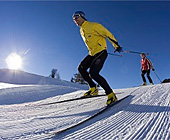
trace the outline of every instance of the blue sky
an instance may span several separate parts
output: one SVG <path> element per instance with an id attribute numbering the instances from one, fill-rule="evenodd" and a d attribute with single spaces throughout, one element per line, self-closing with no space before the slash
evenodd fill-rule
<path id="1" fill-rule="evenodd" d="M 111 31 L 124 50 L 129 50 L 143 52 L 148 52 L 149 54 L 148 58 L 150 58 L 154 65 L 157 75 L 163 80 L 170 77 L 170 62 L 169 64 L 170 56 L 169 54 L 170 50 L 170 40 L 169 42 L 170 34 L 170 2 L 156 2 L 152 1 L 148 2 L 101 2 L 93 1 L 95 2 L 81 2 L 77 1 L 73 2 L 58 2 L 60 1 L 42 2 L 39 1 L 35 2 L 28 1 L 26 2 L 22 1 L 14 2 L 4 2 L 0 1 L 0 15 L 1 19 L 0 26 L 0 68 L 7 68 L 5 60 L 10 53 L 15 52 L 21 55 L 23 60 L 23 70 L 27 72 L 33 73 L 45 76 L 49 76 L 52 68 L 58 69 L 60 74 L 61 79 L 70 80 L 73 74 L 77 73 L 77 67 L 80 62 L 88 53 L 87 49 L 79 33 L 79 27 L 76 26 L 72 19 L 72 15 L 75 11 L 80 10 L 84 11 L 86 14 L 87 20 L 103 24 L 107 29 Z M 108 57 L 101 73 L 108 81 L 112 88 L 120 88 L 136 86 L 142 84 L 142 80 L 140 74 L 140 61 L 141 59 L 139 55 L 135 54 L 122 53 L 124 57 L 108 56 Z M 151 76 L 155 84 L 160 83 L 155 74 L 151 71 Z M 112 53 L 114 50 L 112 45 L 108 41 L 108 52 Z"/>

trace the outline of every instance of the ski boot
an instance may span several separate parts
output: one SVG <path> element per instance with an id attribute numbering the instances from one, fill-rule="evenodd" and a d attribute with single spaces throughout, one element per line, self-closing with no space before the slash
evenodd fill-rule
<path id="1" fill-rule="evenodd" d="M 89 89 L 90 90 L 86 92 L 83 96 L 83 97 L 94 96 L 98 95 L 98 91 L 97 87 L 93 87 Z"/>
<path id="2" fill-rule="evenodd" d="M 150 83 L 150 85 L 155 85 L 152 83 Z"/>
<path id="3" fill-rule="evenodd" d="M 114 92 L 113 92 L 109 94 L 108 95 L 108 99 L 106 103 L 108 105 L 109 105 L 114 102 L 118 101 L 118 100 Z"/>
<path id="4" fill-rule="evenodd" d="M 142 85 L 142 86 L 146 86 L 147 84 L 145 81 Z"/>

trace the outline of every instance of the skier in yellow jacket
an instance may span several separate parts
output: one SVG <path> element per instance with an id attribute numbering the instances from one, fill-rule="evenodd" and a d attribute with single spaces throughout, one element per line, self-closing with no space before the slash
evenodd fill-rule
<path id="1" fill-rule="evenodd" d="M 80 73 L 84 79 L 89 85 L 89 91 L 88 91 L 83 95 L 86 96 L 91 96 L 98 95 L 98 90 L 96 85 L 93 81 L 93 79 L 103 88 L 108 96 L 108 98 L 106 104 L 108 105 L 112 103 L 113 102 L 117 101 L 117 98 L 115 94 L 107 82 L 104 77 L 102 77 L 99 73 L 102 68 L 105 61 L 108 55 L 107 50 L 106 38 L 111 42 L 115 49 L 115 51 L 121 52 L 123 50 L 122 49 L 118 44 L 117 40 L 114 38 L 113 34 L 108 31 L 105 27 L 98 23 L 89 22 L 85 17 L 85 16 L 84 12 L 80 11 L 76 11 L 73 15 L 73 19 L 76 24 L 76 25 L 80 27 L 80 33 L 88 49 L 89 53 L 82 61 L 79 66 L 78 69 Z M 90 68 L 89 72 L 86 70 Z"/>

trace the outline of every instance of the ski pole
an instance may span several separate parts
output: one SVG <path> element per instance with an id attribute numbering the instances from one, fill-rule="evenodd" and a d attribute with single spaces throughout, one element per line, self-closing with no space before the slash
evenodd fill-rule
<path id="1" fill-rule="evenodd" d="M 127 50 L 128 51 L 123 51 L 121 52 L 128 53 L 133 53 L 138 54 L 142 54 L 142 52 L 131 51 Z M 145 53 L 148 55 L 149 55 L 149 53 Z"/>
<path id="2" fill-rule="evenodd" d="M 159 77 L 156 73 L 154 70 L 154 72 L 156 76 L 158 80 L 159 78 L 160 83 L 162 83 L 162 82 Z"/>
<path id="3" fill-rule="evenodd" d="M 112 53 L 107 53 L 110 55 L 122 57 L 124 56 L 122 55 Z"/>

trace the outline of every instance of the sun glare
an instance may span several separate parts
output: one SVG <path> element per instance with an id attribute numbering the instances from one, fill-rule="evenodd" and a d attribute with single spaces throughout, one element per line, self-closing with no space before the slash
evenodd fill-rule
<path id="1" fill-rule="evenodd" d="M 15 53 L 11 53 L 6 59 L 6 62 L 9 69 L 15 69 L 16 70 L 21 68 L 22 66 L 22 59 L 20 55 L 19 57 L 19 55 Z"/>

